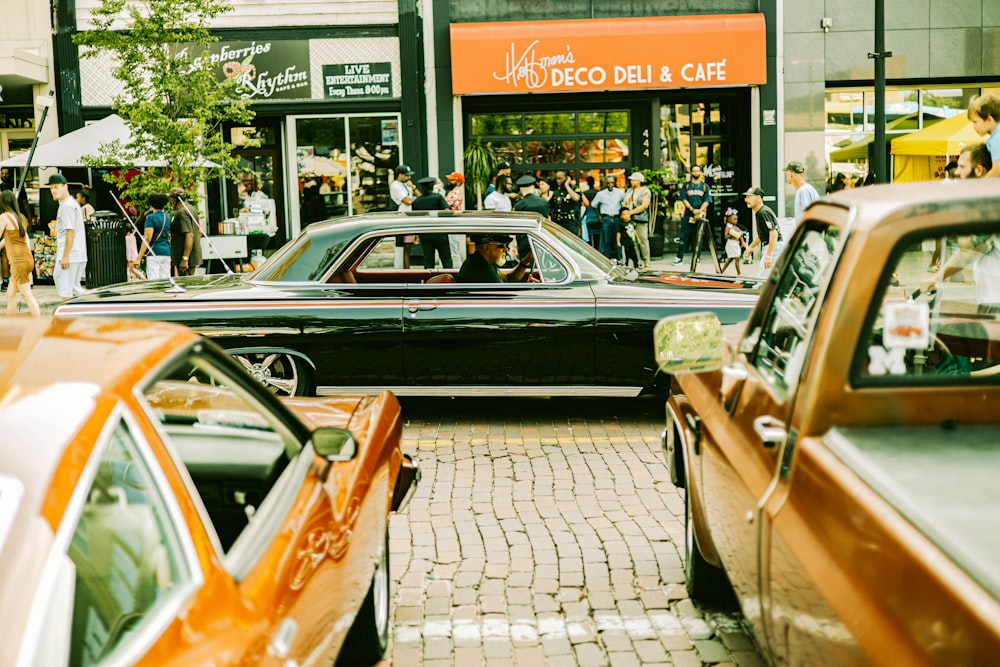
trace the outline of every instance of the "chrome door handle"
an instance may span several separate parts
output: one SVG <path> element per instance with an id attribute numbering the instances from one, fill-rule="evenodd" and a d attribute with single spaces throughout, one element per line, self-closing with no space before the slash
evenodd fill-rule
<path id="1" fill-rule="evenodd" d="M 415 303 L 411 303 L 407 305 L 408 310 L 411 314 L 415 314 L 419 311 L 429 311 L 437 309 L 438 306 L 437 303 L 429 302 L 419 302 Z"/>
<path id="2" fill-rule="evenodd" d="M 753 428 L 765 447 L 773 447 L 786 439 L 787 435 L 787 431 L 784 423 L 770 416 L 766 415 L 755 418 L 753 422 Z"/>

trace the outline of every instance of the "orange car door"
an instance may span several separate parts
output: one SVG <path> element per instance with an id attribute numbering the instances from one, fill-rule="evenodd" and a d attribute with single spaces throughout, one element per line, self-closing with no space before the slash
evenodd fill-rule
<path id="1" fill-rule="evenodd" d="M 836 230 L 821 225 L 804 229 L 797 235 L 772 283 L 762 297 L 767 306 L 756 310 L 734 359 L 723 370 L 723 384 L 717 417 L 703 419 L 703 497 L 708 525 L 713 526 L 712 537 L 730 579 L 744 605 L 745 614 L 760 637 L 769 637 L 768 609 L 763 605 L 760 586 L 767 573 L 766 536 L 761 509 L 772 491 L 783 466 L 789 464 L 784 456 L 789 433 L 795 431 L 789 423 L 800 373 L 810 343 L 819 302 L 818 295 L 826 283 L 838 243 Z"/>

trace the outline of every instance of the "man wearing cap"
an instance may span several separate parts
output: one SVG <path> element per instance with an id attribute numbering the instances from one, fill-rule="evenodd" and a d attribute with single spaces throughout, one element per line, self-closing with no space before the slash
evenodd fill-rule
<path id="1" fill-rule="evenodd" d="M 450 269 L 453 265 L 447 234 L 421 234 L 419 238 L 423 257 L 423 265 L 425 269 L 433 269 L 435 265 L 435 250 L 438 255 L 444 268 Z M 437 180 L 433 175 L 419 179 L 418 186 L 421 195 L 416 197 L 412 203 L 412 211 L 422 211 L 450 210 L 445 197 L 434 190 Z"/>
<path id="2" fill-rule="evenodd" d="M 784 244 L 776 216 L 773 210 L 763 203 L 764 191 L 758 186 L 743 193 L 747 206 L 755 213 L 757 234 L 744 252 L 744 259 L 751 259 L 755 246 L 762 245 L 762 254 L 758 277 L 764 277 L 769 273 Z"/>
<path id="3" fill-rule="evenodd" d="M 455 171 L 445 177 L 448 187 L 445 197 L 450 209 L 454 211 L 463 211 L 465 207 L 465 179 L 462 173 Z M 463 261 L 466 253 L 466 236 L 453 234 L 448 236 L 452 259 L 452 265 L 458 265 Z"/>
<path id="4" fill-rule="evenodd" d="M 390 197 L 396 210 L 403 212 L 412 210 L 412 203 L 416 197 L 411 179 L 415 172 L 408 165 L 400 164 L 394 169 L 395 179 L 390 186 Z M 406 269 L 410 269 L 410 254 L 411 248 L 416 239 L 411 235 L 401 235 L 396 237 L 396 265 Z"/>
<path id="5" fill-rule="evenodd" d="M 450 209 L 454 211 L 460 211 L 464 210 L 464 187 L 465 179 L 463 174 L 459 172 L 452 172 L 445 177 L 448 187 L 446 198 Z"/>
<path id="6" fill-rule="evenodd" d="M 545 217 L 549 217 L 549 203 L 535 192 L 536 176 L 529 174 L 525 174 L 518 178 L 515 184 L 519 190 L 521 197 L 514 205 L 513 211 L 533 212 Z"/>
<path id="7" fill-rule="evenodd" d="M 505 234 L 499 234 L 487 233 L 474 236 L 475 252 L 468 257 L 463 264 L 458 274 L 457 281 L 463 283 L 485 283 L 520 282 L 524 280 L 527 268 L 531 263 L 533 258 L 530 252 L 523 256 L 514 268 L 508 272 L 500 272 L 498 267 L 504 264 L 511 237 Z"/>
<path id="8" fill-rule="evenodd" d="M 702 168 L 696 164 L 691 167 L 688 179 L 680 189 L 679 199 L 684 207 L 680 232 L 680 242 L 674 264 L 682 264 L 687 243 L 696 229 L 697 225 L 706 221 L 707 208 L 713 203 L 709 185 L 705 182 Z"/>
<path id="9" fill-rule="evenodd" d="M 590 204 L 597 214 L 601 227 L 601 252 L 610 259 L 616 260 L 620 259 L 618 243 L 620 222 L 620 214 L 625 195 L 624 191 L 617 187 L 617 179 L 613 174 L 607 174 L 604 180 L 604 187 L 591 198 Z"/>
<path id="10" fill-rule="evenodd" d="M 795 189 L 794 208 L 794 224 L 796 228 L 803 218 L 805 209 L 813 202 L 819 199 L 819 195 L 816 189 L 805 180 L 805 167 L 801 162 L 795 161 L 790 161 L 785 169 L 787 183 L 792 184 Z"/>
<path id="11" fill-rule="evenodd" d="M 577 236 L 581 236 L 581 226 L 579 218 L 581 195 L 579 190 L 568 177 L 565 171 L 560 170 L 555 173 L 555 186 L 552 190 L 552 194 L 548 204 L 551 219 Z"/>
<path id="12" fill-rule="evenodd" d="M 65 300 L 83 293 L 81 282 L 84 276 L 87 262 L 86 237 L 81 208 L 75 198 L 70 196 L 67 181 L 63 175 L 57 173 L 49 176 L 48 183 L 53 199 L 60 203 L 57 213 L 56 228 L 57 244 L 56 261 L 53 274 L 55 286 L 60 297 Z"/>
<path id="13" fill-rule="evenodd" d="M 649 240 L 649 209 L 652 197 L 649 188 L 644 186 L 644 175 L 637 171 L 630 175 L 629 179 L 631 187 L 625 197 L 623 210 L 627 211 L 629 220 L 634 226 L 638 258 L 638 268 L 642 269 L 648 267 L 650 259 Z"/>
<path id="14" fill-rule="evenodd" d="M 390 196 L 399 211 L 410 211 L 412 203 L 415 198 L 411 178 L 415 173 L 408 165 L 402 164 L 395 168 L 395 179 L 390 187 Z"/>

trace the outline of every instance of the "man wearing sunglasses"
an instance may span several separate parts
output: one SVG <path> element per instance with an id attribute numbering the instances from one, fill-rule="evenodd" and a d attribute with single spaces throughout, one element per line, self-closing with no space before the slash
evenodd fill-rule
<path id="1" fill-rule="evenodd" d="M 474 237 L 475 252 L 468 257 L 463 264 L 458 274 L 457 281 L 463 283 L 482 283 L 521 282 L 525 279 L 527 268 L 531 264 L 532 256 L 530 252 L 519 261 L 517 265 L 508 272 L 501 272 L 498 267 L 504 264 L 511 239 L 509 235 L 486 233 Z"/>

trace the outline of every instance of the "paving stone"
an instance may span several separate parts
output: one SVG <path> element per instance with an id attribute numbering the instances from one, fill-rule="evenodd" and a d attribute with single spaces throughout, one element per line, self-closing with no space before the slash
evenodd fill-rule
<path id="1" fill-rule="evenodd" d="M 418 457 L 424 476 L 406 512 L 390 519 L 391 592 L 395 606 L 391 655 L 380 667 L 466 665 L 563 667 L 701 665 L 714 658 L 741 667 L 764 667 L 736 613 L 701 613 L 689 600 L 683 584 L 684 496 L 669 482 L 659 443 L 663 407 L 654 401 L 491 401 L 487 410 L 480 401 L 427 401 L 404 399 L 404 448 Z"/>
<path id="2" fill-rule="evenodd" d="M 731 660 L 731 655 L 722 643 L 717 640 L 699 640 L 695 639 L 693 643 L 702 661 L 709 663 L 716 663 L 725 662 Z"/>
<path id="3" fill-rule="evenodd" d="M 604 667 L 609 665 L 609 661 L 600 646 L 596 643 L 588 643 L 574 646 L 579 667 Z"/>

